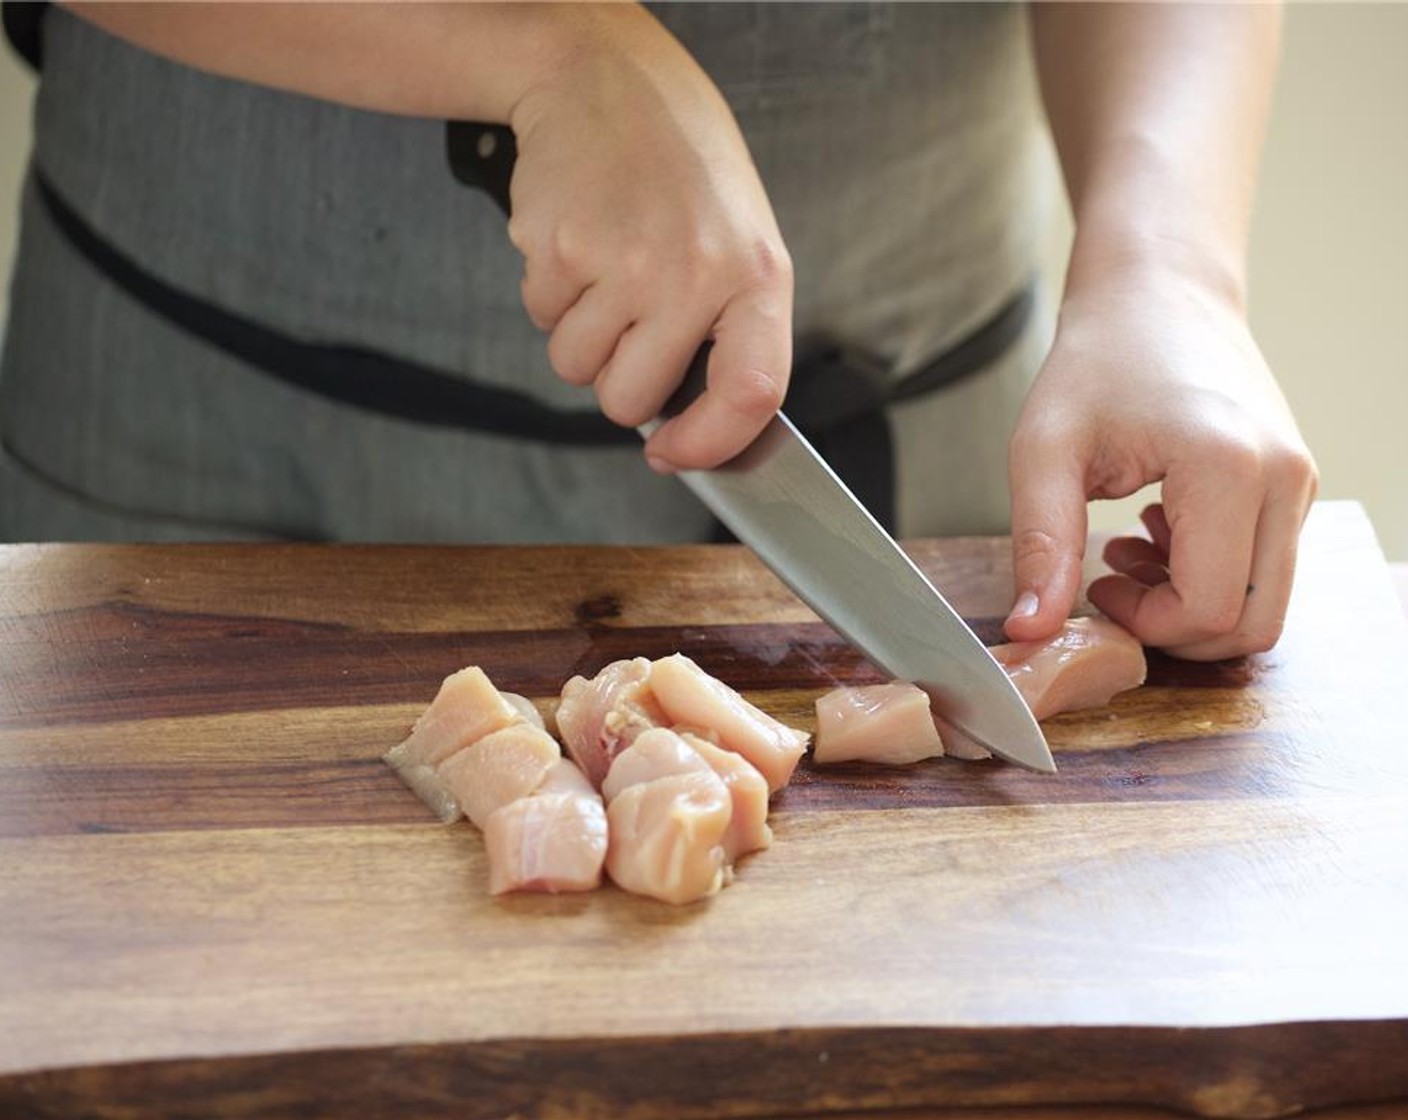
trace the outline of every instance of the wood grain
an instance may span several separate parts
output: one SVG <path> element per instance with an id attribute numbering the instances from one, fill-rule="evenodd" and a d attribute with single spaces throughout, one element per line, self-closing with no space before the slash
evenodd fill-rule
<path id="1" fill-rule="evenodd" d="M 1154 658 L 1149 686 L 1108 708 L 1047 723 L 1062 771 L 1052 779 L 999 764 L 937 760 L 901 770 L 804 767 L 775 804 L 776 846 L 742 864 L 737 884 L 709 903 L 675 910 L 610 889 L 586 896 L 488 898 L 478 834 L 436 825 L 379 761 L 451 669 L 479 660 L 504 687 L 538 696 L 616 656 L 686 651 L 778 716 L 803 721 L 821 690 L 877 675 L 740 549 L 473 549 L 256 546 L 0 547 L 0 1116 L 773 1116 L 923 1108 L 951 1120 L 999 1105 L 1016 1120 L 1055 1120 L 1046 1106 L 1171 1107 L 1208 1116 L 1262 1117 L 1408 1098 L 1408 739 L 1397 712 L 1408 640 L 1382 558 L 1357 507 L 1319 506 L 1310 520 L 1287 634 L 1273 655 L 1207 667 Z M 917 542 L 912 553 L 991 640 L 1008 594 L 1005 541 Z"/>

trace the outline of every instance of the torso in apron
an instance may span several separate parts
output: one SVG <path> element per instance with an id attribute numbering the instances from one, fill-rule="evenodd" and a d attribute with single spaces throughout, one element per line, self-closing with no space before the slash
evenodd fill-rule
<path id="1" fill-rule="evenodd" d="M 38 208 L 28 191 L 0 389 L 0 534 L 12 537 L 269 535 L 328 539 L 677 541 L 706 538 L 712 519 L 677 481 L 653 476 L 634 447 L 572 448 L 392 420 L 283 386 L 149 313 L 78 258 Z M 173 286 L 306 340 L 367 346 L 488 383 L 510 386 L 562 407 L 589 407 L 591 395 L 557 380 L 518 299 L 522 266 L 494 204 L 447 174 L 442 124 L 365 112 L 206 75 L 128 46 L 57 8 L 46 17 L 44 70 L 36 110 L 36 163 L 78 214 L 113 245 Z M 796 333 L 824 332 L 884 356 L 899 376 L 980 324 L 1030 274 L 1037 234 L 1031 184 L 1039 134 L 1022 9 L 1006 5 L 663 5 L 655 11 L 719 84 L 739 119 L 796 264 Z"/>

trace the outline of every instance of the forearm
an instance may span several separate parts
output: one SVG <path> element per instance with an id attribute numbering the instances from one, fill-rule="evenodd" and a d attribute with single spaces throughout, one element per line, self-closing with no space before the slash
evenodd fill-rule
<path id="1" fill-rule="evenodd" d="M 597 11 L 594 5 L 555 4 L 215 3 L 69 3 L 64 6 L 84 19 L 133 44 L 201 70 L 366 109 L 406 115 L 510 122 L 516 105 L 535 82 L 569 62 L 574 52 L 593 42 L 609 18 L 613 31 L 653 20 L 634 5 L 613 5 L 610 14 Z"/>
<path id="2" fill-rule="evenodd" d="M 1035 3 L 1030 10 L 1043 96 L 1067 182 L 1077 228 L 1068 283 L 1071 291 L 1113 268 L 1153 266 L 1187 271 L 1241 305 L 1245 302 L 1247 240 L 1254 189 L 1279 44 L 1280 9 L 1269 5 L 1109 4 Z"/>

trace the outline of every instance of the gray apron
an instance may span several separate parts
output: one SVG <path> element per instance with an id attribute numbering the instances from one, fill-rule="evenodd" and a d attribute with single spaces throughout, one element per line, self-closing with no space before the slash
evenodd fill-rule
<path id="1" fill-rule="evenodd" d="M 0 377 L 0 540 L 303 538 L 344 540 L 665 542 L 707 538 L 712 520 L 677 481 L 653 475 L 634 446 L 577 448 L 396 420 L 283 385 L 155 315 L 95 271 L 56 229 L 28 185 Z M 350 109 L 206 75 L 129 46 L 57 8 L 46 16 L 44 68 L 36 108 L 34 164 L 94 230 L 168 284 L 307 341 L 371 347 L 566 408 L 589 408 L 591 395 L 557 380 L 517 297 L 521 265 L 492 201 L 453 182 L 445 167 L 442 124 Z M 735 109 L 797 267 L 796 333 L 824 333 L 879 355 L 897 379 L 971 332 L 1031 276 L 1038 238 L 1039 125 L 1022 9 L 1005 5 L 734 5 L 662 5 L 656 13 L 709 72 Z M 899 528 L 907 534 L 994 531 L 1006 524 L 1006 439 L 1050 322 L 1046 304 L 1021 339 L 983 373 L 892 410 L 899 443 Z"/>

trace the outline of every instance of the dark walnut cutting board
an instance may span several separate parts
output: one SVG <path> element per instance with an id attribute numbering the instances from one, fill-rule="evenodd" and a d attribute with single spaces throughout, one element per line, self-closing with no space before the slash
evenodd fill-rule
<path id="1" fill-rule="evenodd" d="M 1273 654 L 1215 666 L 1152 659 L 1148 686 L 1105 709 L 1049 722 L 1062 773 L 1046 778 L 1000 764 L 935 760 L 906 770 L 802 768 L 774 806 L 775 847 L 742 863 L 735 885 L 707 903 L 678 909 L 608 889 L 588 895 L 488 897 L 481 837 L 467 825 L 440 827 L 379 761 L 452 670 L 477 662 L 503 687 L 541 698 L 614 658 L 682 651 L 780 717 L 809 725 L 811 701 L 834 684 L 878 676 L 741 548 L 479 548 L 267 546 L 0 547 L 0 1116 L 217 1117 L 769 1116 L 968 1106 L 1166 1106 L 1210 1116 L 1262 1117 L 1361 1101 L 1408 1117 L 1408 639 L 1381 555 L 1357 506 L 1319 506 L 1305 531 L 1298 588 L 1284 639 Z M 1003 540 L 915 543 L 911 552 L 990 641 L 996 639 L 1010 584 Z"/>

